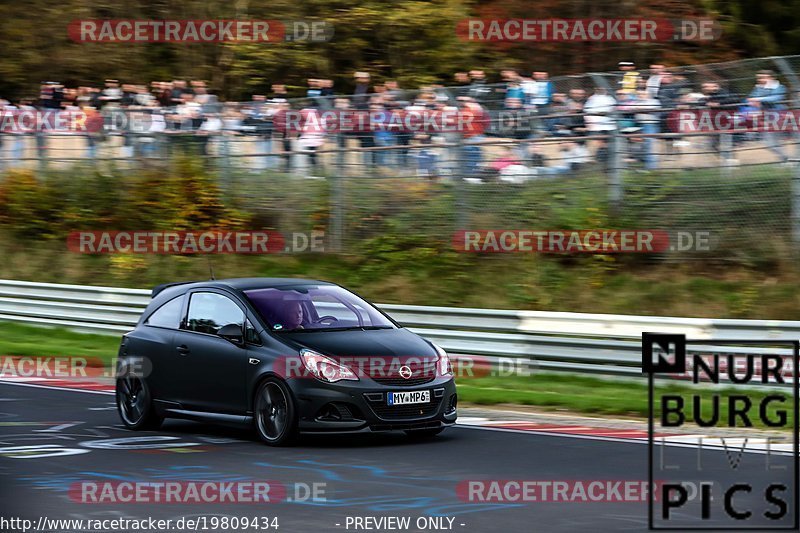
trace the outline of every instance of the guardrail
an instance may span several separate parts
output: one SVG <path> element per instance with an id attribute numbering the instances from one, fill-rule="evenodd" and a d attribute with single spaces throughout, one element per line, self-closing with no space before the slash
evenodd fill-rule
<path id="1" fill-rule="evenodd" d="M 641 332 L 685 333 L 691 340 L 800 340 L 800 321 L 777 321 L 660 317 L 555 312 L 525 311 L 377 304 L 403 325 L 440 345 L 453 354 L 482 356 L 489 360 L 505 357 L 523 358 L 530 365 L 543 370 L 573 371 L 599 374 L 641 376 Z M 131 329 L 150 300 L 150 290 L 0 280 L 0 320 L 67 328 L 97 333 L 121 334 Z M 759 353 L 790 355 L 790 350 L 781 348 L 758 348 Z M 692 350 L 707 353 L 719 352 L 719 347 L 694 345 Z M 747 352 L 748 348 L 725 347 L 724 352 Z"/>

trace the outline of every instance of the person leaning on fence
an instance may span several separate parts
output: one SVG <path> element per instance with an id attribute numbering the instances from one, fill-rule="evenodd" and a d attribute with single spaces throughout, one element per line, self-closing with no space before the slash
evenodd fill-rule
<path id="1" fill-rule="evenodd" d="M 519 75 L 516 71 L 508 70 L 504 72 L 504 78 L 506 81 L 504 99 L 504 107 L 509 110 L 509 101 L 516 101 L 523 102 L 525 98 L 525 94 L 521 85 L 521 80 Z"/>
<path id="2" fill-rule="evenodd" d="M 525 94 L 525 106 L 540 115 L 544 115 L 548 113 L 553 93 L 553 85 L 549 78 L 548 73 L 543 71 L 537 71 L 532 73 L 532 79 L 523 82 L 523 90 Z"/>
<path id="3" fill-rule="evenodd" d="M 636 130 L 646 137 L 635 136 L 631 140 L 633 145 L 640 148 L 634 152 L 636 158 L 644 163 L 646 170 L 654 170 L 658 164 L 657 145 L 657 140 L 649 135 L 659 134 L 660 117 L 659 113 L 661 105 L 658 99 L 651 97 L 645 88 L 636 93 L 625 95 L 629 98 L 618 103 L 617 110 L 631 112 Z"/>
<path id="4" fill-rule="evenodd" d="M 586 129 L 589 134 L 602 134 L 616 129 L 615 119 L 612 114 L 616 105 L 616 101 L 612 96 L 608 95 L 606 89 L 602 87 L 597 87 L 592 95 L 588 99 L 583 107 L 584 119 L 586 125 Z"/>
<path id="5" fill-rule="evenodd" d="M 369 90 L 370 76 L 368 72 L 356 72 L 354 75 L 356 85 L 354 91 L 352 100 L 354 109 L 359 110 L 368 110 L 369 106 L 369 98 L 370 88 Z"/>
<path id="6" fill-rule="evenodd" d="M 474 101 L 482 105 L 485 105 L 489 99 L 492 91 L 486 82 L 486 77 L 483 70 L 470 70 L 469 75 L 471 82 L 467 96 L 471 98 Z"/>
<path id="7" fill-rule="evenodd" d="M 325 144 L 325 133 L 320 113 L 310 100 L 306 101 L 306 105 L 301 111 L 301 129 L 298 141 L 298 147 L 309 159 L 309 165 L 312 172 L 319 168 L 319 162 L 317 154 L 317 150 Z"/>
<path id="8" fill-rule="evenodd" d="M 427 132 L 418 132 L 413 135 L 417 145 L 413 149 L 413 156 L 416 162 L 416 171 L 415 173 L 417 177 L 434 178 L 438 176 L 438 154 L 429 146 L 432 142 L 432 136 Z"/>
<path id="9" fill-rule="evenodd" d="M 484 173 L 484 177 L 496 181 L 504 181 L 517 183 L 525 180 L 524 176 L 528 174 L 528 170 L 516 155 L 515 150 L 508 146 L 500 146 L 498 149 L 498 154 L 488 165 Z"/>
<path id="10" fill-rule="evenodd" d="M 522 162 L 527 161 L 527 152 L 528 144 L 520 141 L 524 141 L 532 137 L 533 128 L 532 123 L 533 112 L 529 109 L 525 108 L 521 99 L 511 98 L 506 101 L 507 111 L 512 114 L 508 119 L 503 121 L 504 131 L 500 132 L 501 136 L 510 138 L 517 141 L 514 148 L 516 157 Z"/>
<path id="11" fill-rule="evenodd" d="M 254 156 L 249 159 L 249 165 L 251 169 L 257 171 L 269 168 L 271 163 L 270 156 L 271 151 L 272 123 L 271 117 L 268 116 L 268 106 L 265 95 L 259 94 L 254 94 L 249 102 L 243 106 L 242 111 L 243 118 L 241 130 L 244 135 L 247 135 L 254 140 Z"/>
<path id="12" fill-rule="evenodd" d="M 451 88 L 452 91 L 456 97 L 468 96 L 470 88 L 470 83 L 469 76 L 467 72 L 456 72 L 454 75 L 455 86 Z"/>
<path id="13" fill-rule="evenodd" d="M 292 142 L 298 133 L 297 128 L 292 126 L 287 119 L 290 111 L 290 104 L 286 101 L 275 104 L 275 111 L 273 115 L 273 130 L 278 141 L 282 146 L 281 154 L 282 164 L 282 171 L 289 172 L 291 168 L 291 162 Z"/>
<path id="14" fill-rule="evenodd" d="M 335 129 L 336 144 L 339 150 L 336 153 L 336 165 L 339 172 L 343 172 L 345 168 L 346 156 L 346 149 L 350 139 L 355 139 L 357 143 L 359 133 L 353 128 L 343 128 L 339 125 Z M 351 100 L 345 97 L 334 98 L 334 108 L 337 113 L 346 114 L 350 112 L 351 108 Z"/>
<path id="15" fill-rule="evenodd" d="M 395 145 L 395 132 L 389 128 L 390 112 L 386 107 L 382 98 L 375 97 L 370 104 L 370 125 L 374 139 L 374 145 L 383 149 L 375 151 L 375 164 L 379 167 L 391 166 L 394 164 L 393 155 L 388 149 Z"/>
<path id="16" fill-rule="evenodd" d="M 776 79 L 774 72 L 767 70 L 760 70 L 756 76 L 756 84 L 747 99 L 747 104 L 764 112 L 776 112 L 785 110 L 787 94 L 785 87 Z M 789 160 L 784 152 L 780 144 L 781 132 L 765 131 L 763 133 L 764 141 L 769 150 L 776 154 L 783 163 Z"/>
<path id="17" fill-rule="evenodd" d="M 543 119 L 544 135 L 552 135 L 556 130 L 559 125 L 564 123 L 559 117 L 568 113 L 570 108 L 567 95 L 563 93 L 553 93 L 547 117 Z"/>
<path id="18" fill-rule="evenodd" d="M 680 99 L 682 92 L 688 88 L 685 79 L 677 79 L 670 71 L 663 71 L 660 75 L 657 94 L 662 110 L 660 114 L 660 131 L 668 133 L 678 133 L 677 128 L 673 128 L 672 123 L 675 121 L 670 119 L 670 117 L 675 117 L 675 110 L 682 106 Z M 675 151 L 675 147 L 688 142 L 675 137 L 670 137 L 665 139 L 665 155 L 672 155 Z M 652 92 L 648 93 L 652 96 Z"/>
<path id="19" fill-rule="evenodd" d="M 621 72 L 621 78 L 619 82 L 620 89 L 624 92 L 629 93 L 634 92 L 640 87 L 638 87 L 640 75 L 633 62 L 621 61 L 618 65 L 619 69 Z"/>
<path id="20" fill-rule="evenodd" d="M 463 160 L 462 164 L 463 174 L 466 177 L 471 177 L 477 175 L 483 160 L 483 152 L 480 142 L 485 139 L 484 134 L 488 118 L 486 112 L 480 104 L 468 97 L 459 101 L 459 110 L 463 121 L 464 127 L 461 131 L 461 135 L 463 139 L 462 154 Z"/>
<path id="21" fill-rule="evenodd" d="M 330 102 L 330 99 L 335 96 L 334 86 L 333 80 L 329 79 L 324 79 L 320 80 L 320 94 L 321 98 L 326 99 L 325 101 L 330 103 L 324 107 L 328 108 L 332 107 L 332 102 Z"/>
<path id="22" fill-rule="evenodd" d="M 732 114 L 736 111 L 735 106 L 738 102 L 738 98 L 732 95 L 717 82 L 714 81 L 702 82 L 701 89 L 702 96 L 698 102 L 702 106 L 714 111 L 720 111 L 727 112 Z M 710 147 L 712 150 L 719 151 L 721 147 L 721 140 L 720 135 L 716 134 L 710 136 Z"/>
<path id="23" fill-rule="evenodd" d="M 651 64 L 649 70 L 650 74 L 645 83 L 645 88 L 650 98 L 659 98 L 659 92 L 664 79 L 665 69 L 664 65 L 658 64 Z"/>
<path id="24" fill-rule="evenodd" d="M 352 108 L 357 111 L 365 112 L 369 111 L 371 98 L 370 95 L 370 75 L 366 72 L 361 71 L 353 73 L 356 84 L 352 99 Z M 375 145 L 373 133 L 367 129 L 367 131 L 360 131 L 356 137 L 361 148 L 373 148 Z M 375 152 L 368 150 L 363 152 L 363 164 L 367 166 L 371 166 L 375 164 Z"/>

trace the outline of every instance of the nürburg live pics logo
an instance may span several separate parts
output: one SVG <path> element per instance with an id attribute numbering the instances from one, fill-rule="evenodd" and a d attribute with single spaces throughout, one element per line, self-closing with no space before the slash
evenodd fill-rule
<path id="1" fill-rule="evenodd" d="M 799 530 L 798 503 L 800 469 L 798 460 L 798 340 L 716 340 L 688 341 L 683 334 L 642 333 L 642 368 L 648 379 L 649 411 L 648 466 L 649 473 L 648 520 L 650 530 L 706 531 L 759 530 Z"/>

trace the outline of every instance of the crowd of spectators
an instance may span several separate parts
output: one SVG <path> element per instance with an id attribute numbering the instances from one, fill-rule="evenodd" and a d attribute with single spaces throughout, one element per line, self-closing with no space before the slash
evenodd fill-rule
<path id="1" fill-rule="evenodd" d="M 656 64 L 640 72 L 633 63 L 621 62 L 615 78 L 605 77 L 589 91 L 581 84 L 560 83 L 566 89 L 560 93 L 546 71 L 534 71 L 528 76 L 511 69 L 500 71 L 501 83 L 490 84 L 484 71 L 457 72 L 450 86 L 434 85 L 408 90 L 393 79 L 374 84 L 368 72 L 354 73 L 354 90 L 349 95 L 337 92 L 331 79 L 308 79 L 304 94 L 292 87 L 292 99 L 285 84 L 272 84 L 270 94 L 254 94 L 247 102 L 223 102 L 201 81 L 153 81 L 148 86 L 107 79 L 103 87 L 67 87 L 57 82 L 43 82 L 38 99 L 0 100 L 0 113 L 79 111 L 102 126 L 85 131 L 85 157 L 95 158 L 103 144 L 118 136 L 119 158 L 166 158 L 177 150 L 227 160 L 232 156 L 242 156 L 242 165 L 255 170 L 293 170 L 300 154 L 309 173 L 325 164 L 347 165 L 349 148 L 361 147 L 358 163 L 377 169 L 409 169 L 421 176 L 461 175 L 476 179 L 525 179 L 531 175 L 560 175 L 591 164 L 609 165 L 609 135 L 617 133 L 626 138 L 628 162 L 640 164 L 645 169 L 657 169 L 660 155 L 669 155 L 692 142 L 707 142 L 713 150 L 722 150 L 719 134 L 700 139 L 676 135 L 659 142 L 652 134 L 681 132 L 674 122 L 672 110 L 727 109 L 741 115 L 785 108 L 789 94 L 772 71 L 758 71 L 753 89 L 746 95 L 734 94 L 717 81 L 704 81 L 697 86 L 684 76 Z M 9 167 L 24 159 L 27 133 L 35 139 L 36 158 L 46 157 L 53 140 L 42 131 L 18 131 L 0 123 L 0 161 Z M 390 125 L 392 113 L 426 112 L 467 114 L 471 126 L 461 129 L 435 128 L 412 130 Z M 319 115 L 330 112 L 368 112 L 370 127 L 328 130 L 319 126 Z M 735 140 L 757 137 L 782 161 L 788 160 L 778 132 L 758 132 Z M 561 138 L 556 155 L 545 156 L 534 139 Z M 342 148 L 324 163 L 317 153 L 322 147 Z M 292 127 L 286 116 L 295 111 L 303 119 L 299 127 Z M 505 141 L 499 148 L 488 146 L 490 136 Z"/>

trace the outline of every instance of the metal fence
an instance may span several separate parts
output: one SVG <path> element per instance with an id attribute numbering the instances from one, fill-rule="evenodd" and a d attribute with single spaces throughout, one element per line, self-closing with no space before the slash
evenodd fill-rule
<path id="1" fill-rule="evenodd" d="M 335 132 L 311 140 L 302 133 L 243 127 L 205 131 L 129 131 L 113 128 L 89 134 L 0 134 L 1 168 L 36 168 L 40 176 L 96 171 L 123 176 L 136 169 L 169 169 L 181 155 L 202 162 L 205 170 L 217 178 L 227 196 L 283 231 L 325 230 L 330 251 L 360 251 L 385 236 L 416 237 L 416 245 L 448 242 L 455 230 L 475 228 L 594 228 L 604 226 L 675 231 L 709 231 L 715 236 L 716 249 L 699 257 L 750 262 L 795 248 L 800 239 L 800 158 L 797 133 L 746 130 L 699 132 L 671 131 L 664 118 L 675 107 L 642 113 L 614 109 L 594 112 L 549 106 L 513 112 L 517 122 L 506 125 L 508 84 L 471 86 L 429 89 L 435 102 L 457 104 L 461 95 L 479 101 L 489 117 L 479 136 L 456 131 L 397 132 L 382 136 L 372 132 Z M 704 82 L 718 81 L 736 104 L 729 104 L 732 113 L 740 113 L 758 71 L 771 68 L 788 90 L 783 105 L 790 111 L 798 111 L 800 56 L 756 59 L 669 69 L 680 79 L 684 97 L 696 93 Z M 593 73 L 553 78 L 553 92 L 579 102 L 600 88 L 613 94 L 622 79 L 620 73 Z M 574 125 L 590 116 L 610 120 L 608 129 L 590 131 Z M 395 98 L 412 101 L 425 91 L 403 91 Z M 307 105 L 308 98 L 289 102 L 297 110 Z M 656 116 L 659 127 L 639 115 Z M 701 98 L 686 109 L 702 108 Z M 683 259 L 690 255 L 671 253 Z"/>
<path id="2" fill-rule="evenodd" d="M 682 334 L 693 341 L 796 340 L 800 337 L 800 321 L 776 321 L 663 317 L 458 308 L 377 304 L 404 326 L 438 344 L 456 356 L 474 356 L 493 361 L 503 358 L 520 358 L 530 369 L 577 372 L 595 375 L 641 377 L 641 335 L 643 331 Z M 56 326 L 96 333 L 119 335 L 132 329 L 150 299 L 150 290 L 40 283 L 0 279 L 0 320 L 47 326 Z M 689 352 L 704 353 L 768 353 L 791 357 L 790 348 L 725 347 L 693 344 Z"/>

